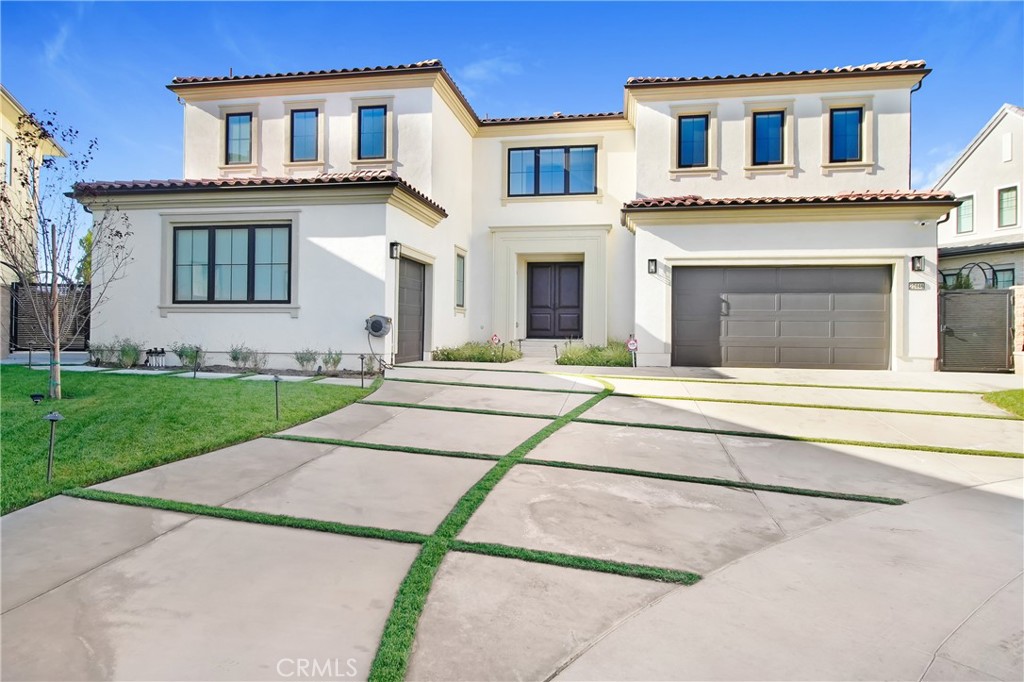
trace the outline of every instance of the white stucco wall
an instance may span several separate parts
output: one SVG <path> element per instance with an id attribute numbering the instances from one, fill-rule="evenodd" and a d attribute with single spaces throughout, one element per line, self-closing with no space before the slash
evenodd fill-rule
<path id="1" fill-rule="evenodd" d="M 936 322 L 937 311 L 936 252 L 933 239 L 934 221 L 923 227 L 915 221 L 872 220 L 838 222 L 717 223 L 639 227 L 636 233 L 636 331 L 639 344 L 638 363 L 645 366 L 669 366 L 671 350 L 671 270 L 672 266 L 817 265 L 893 265 L 892 310 L 892 369 L 932 371 L 937 357 Z M 914 255 L 925 255 L 926 272 L 910 272 L 910 258 Z M 646 260 L 653 257 L 659 259 L 659 274 L 647 275 Z M 926 282 L 927 290 L 908 291 L 909 281 Z"/>

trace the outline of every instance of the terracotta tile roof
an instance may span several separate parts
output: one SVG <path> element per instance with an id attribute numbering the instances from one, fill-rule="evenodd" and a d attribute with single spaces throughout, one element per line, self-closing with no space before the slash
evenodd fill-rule
<path id="1" fill-rule="evenodd" d="M 707 76 L 681 77 L 633 77 L 628 79 L 626 87 L 657 85 L 715 83 L 748 80 L 771 80 L 794 79 L 827 76 L 842 76 L 911 71 L 927 71 L 924 60 L 901 60 L 853 66 L 846 66 L 812 70 Z"/>
<path id="2" fill-rule="evenodd" d="M 250 81 L 258 80 L 304 78 L 323 76 L 349 75 L 375 73 L 388 73 L 421 70 L 443 70 L 443 65 L 439 59 L 430 59 L 408 64 L 388 65 L 326 70 L 302 71 L 245 75 L 229 76 L 198 76 L 176 77 L 172 79 L 172 85 Z"/>
<path id="3" fill-rule="evenodd" d="M 727 198 L 705 198 L 695 195 L 686 196 L 636 199 L 625 204 L 622 210 L 725 207 L 808 205 L 820 204 L 831 205 L 840 204 L 954 202 L 956 197 L 950 192 L 922 191 L 879 191 L 820 196 Z"/>
<path id="4" fill-rule="evenodd" d="M 147 180 L 83 182 L 74 184 L 73 196 L 78 197 L 142 193 L 160 193 L 180 191 L 211 191 L 227 189 L 281 187 L 316 187 L 364 184 L 399 186 L 447 218 L 447 213 L 442 207 L 396 174 L 387 170 L 363 170 L 346 173 L 325 174 L 304 178 L 282 177 L 259 177 L 237 178 Z"/>
<path id="5" fill-rule="evenodd" d="M 481 125 L 495 125 L 540 122 L 580 120 L 603 119 L 625 119 L 623 112 L 606 112 L 575 114 L 564 114 L 557 112 L 551 115 L 543 116 L 509 117 L 501 118 L 487 118 L 479 120 Z"/>

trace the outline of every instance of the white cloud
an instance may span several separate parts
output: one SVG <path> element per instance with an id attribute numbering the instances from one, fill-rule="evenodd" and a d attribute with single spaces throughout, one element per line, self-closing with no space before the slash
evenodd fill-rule
<path id="1" fill-rule="evenodd" d="M 47 64 L 52 65 L 56 63 L 63 55 L 67 41 L 70 36 L 71 28 L 68 23 L 63 23 L 54 37 L 44 43 L 44 57 Z"/>
<path id="2" fill-rule="evenodd" d="M 500 80 L 505 76 L 514 76 L 522 73 L 522 67 L 519 62 L 507 57 L 490 57 L 473 62 L 463 67 L 457 71 L 457 78 L 465 82 L 481 84 L 486 83 L 492 83 Z"/>

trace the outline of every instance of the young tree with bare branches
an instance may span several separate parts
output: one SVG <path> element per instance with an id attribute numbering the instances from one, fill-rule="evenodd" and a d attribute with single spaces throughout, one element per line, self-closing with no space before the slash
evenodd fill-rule
<path id="1" fill-rule="evenodd" d="M 93 311 L 105 302 L 108 285 L 121 277 L 131 257 L 128 241 L 131 234 L 127 217 L 114 206 L 104 206 L 93 221 L 72 195 L 93 160 L 97 145 L 96 140 L 82 141 L 77 130 L 60 123 L 51 111 L 40 117 L 25 114 L 20 117 L 9 169 L 5 167 L 0 189 L 0 260 L 19 284 L 13 294 L 19 307 L 29 310 L 39 327 L 50 351 L 50 398 L 61 399 L 60 353 L 83 329 Z M 87 257 L 91 283 L 80 282 L 82 258 Z M 79 242 L 88 235 L 88 252 L 83 252 Z"/>

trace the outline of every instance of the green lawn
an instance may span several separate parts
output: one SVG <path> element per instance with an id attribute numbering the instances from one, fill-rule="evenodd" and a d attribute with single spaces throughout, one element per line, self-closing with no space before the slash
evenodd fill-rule
<path id="1" fill-rule="evenodd" d="M 137 376 L 66 372 L 61 376 L 65 399 L 33 405 L 28 395 L 47 392 L 48 372 L 4 365 L 0 369 L 0 498 L 4 514 L 77 486 L 86 486 L 268 434 L 334 411 L 366 395 L 368 391 L 350 387 L 284 382 L 280 384 L 281 420 L 275 420 L 273 382 L 240 381 L 235 379 L 195 380 L 164 376 Z M 54 480 L 48 486 L 45 480 L 49 425 L 42 417 L 55 408 L 66 418 L 57 425 Z"/>
<path id="2" fill-rule="evenodd" d="M 983 397 L 984 400 L 1020 417 L 1024 417 L 1024 389 L 1011 390 L 987 393 Z"/>

